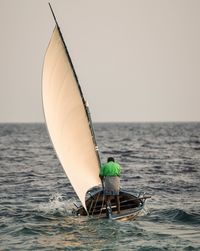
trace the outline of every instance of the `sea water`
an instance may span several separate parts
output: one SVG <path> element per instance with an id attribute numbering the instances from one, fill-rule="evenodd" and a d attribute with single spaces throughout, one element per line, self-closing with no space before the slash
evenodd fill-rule
<path id="1" fill-rule="evenodd" d="M 144 192 L 153 197 L 147 201 L 143 214 L 134 221 L 121 222 L 83 217 L 77 217 L 72 214 L 72 210 L 79 201 L 58 160 L 53 149 L 44 124 L 0 124 L 0 250 L 125 250 L 186 250 L 200 250 L 200 123 L 103 123 L 94 125 L 102 162 L 106 161 L 107 157 L 112 156 L 122 165 L 121 187 L 136 194 Z"/>

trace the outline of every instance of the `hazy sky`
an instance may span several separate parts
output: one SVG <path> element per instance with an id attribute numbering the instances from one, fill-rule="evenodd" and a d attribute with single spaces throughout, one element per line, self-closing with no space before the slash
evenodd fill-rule
<path id="1" fill-rule="evenodd" d="M 51 2 L 77 73 L 85 98 L 89 103 L 93 121 L 200 121 L 200 0 L 63 0 L 55 1 Z M 43 60 L 54 26 L 54 22 L 46 0 L 0 0 L 0 29 L 1 33 L 0 46 L 0 122 L 44 122 L 41 95 L 41 84 Z"/>

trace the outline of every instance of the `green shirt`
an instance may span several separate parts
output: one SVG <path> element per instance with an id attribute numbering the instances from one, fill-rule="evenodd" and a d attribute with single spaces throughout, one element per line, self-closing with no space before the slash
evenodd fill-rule
<path id="1" fill-rule="evenodd" d="M 121 170 L 121 168 L 119 164 L 115 162 L 114 162 L 111 161 L 107 163 L 101 166 L 100 172 L 100 176 L 120 176 Z"/>

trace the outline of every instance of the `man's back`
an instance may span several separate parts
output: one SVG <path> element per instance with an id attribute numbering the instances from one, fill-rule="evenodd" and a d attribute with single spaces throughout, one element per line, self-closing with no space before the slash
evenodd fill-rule
<path id="1" fill-rule="evenodd" d="M 100 176 L 104 177 L 111 176 L 120 176 L 121 170 L 121 168 L 119 164 L 115 162 L 111 161 L 107 162 L 106 164 L 102 165 L 100 172 Z"/>

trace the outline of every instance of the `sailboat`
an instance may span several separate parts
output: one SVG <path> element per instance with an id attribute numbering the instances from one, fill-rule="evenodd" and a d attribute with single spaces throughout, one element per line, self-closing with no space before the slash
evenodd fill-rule
<path id="1" fill-rule="evenodd" d="M 99 176 L 100 162 L 99 154 L 92 123 L 89 110 L 85 100 L 69 53 L 65 43 L 59 26 L 51 5 L 49 4 L 50 8 L 55 21 L 55 27 L 46 52 L 43 68 L 42 87 L 43 106 L 46 123 L 51 140 L 58 158 L 81 203 L 74 211 L 75 215 L 92 216 L 99 218 L 122 219 L 120 220 L 134 219 L 138 216 L 144 206 L 147 196 L 136 196 L 125 191 L 120 191 L 120 205 L 121 213 L 117 215 L 117 209 L 115 204 L 115 200 L 111 200 L 111 204 L 109 210 L 106 206 L 105 198 Z"/>

